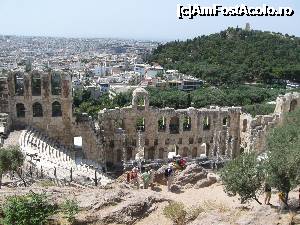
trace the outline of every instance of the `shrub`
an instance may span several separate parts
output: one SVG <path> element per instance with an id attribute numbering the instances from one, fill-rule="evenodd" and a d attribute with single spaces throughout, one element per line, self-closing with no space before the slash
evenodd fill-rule
<path id="1" fill-rule="evenodd" d="M 184 225 L 189 221 L 195 220 L 202 211 L 203 213 L 203 209 L 201 207 L 186 209 L 185 208 L 184 204 L 180 202 L 171 202 L 164 208 L 163 212 L 166 217 L 172 220 L 174 224 L 179 225 Z"/>
<path id="2" fill-rule="evenodd" d="M 64 213 L 65 214 L 67 219 L 71 224 L 74 223 L 75 219 L 75 215 L 79 212 L 79 208 L 76 200 L 67 200 L 63 203 L 62 208 L 62 209 Z"/>
<path id="3" fill-rule="evenodd" d="M 55 213 L 55 207 L 49 203 L 45 194 L 37 194 L 32 192 L 23 196 L 16 196 L 8 197 L 3 207 L 4 218 L 3 223 L 5 225 L 40 225 L 45 224 L 47 218 Z"/>

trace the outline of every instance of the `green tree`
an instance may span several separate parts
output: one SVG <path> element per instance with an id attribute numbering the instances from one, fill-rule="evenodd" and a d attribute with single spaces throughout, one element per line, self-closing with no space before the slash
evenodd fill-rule
<path id="1" fill-rule="evenodd" d="M 280 191 L 285 193 L 286 199 L 286 205 L 288 202 L 288 195 L 291 190 L 300 184 L 300 151 L 299 153 L 300 145 L 300 110 L 296 110 L 298 111 L 291 112 L 285 115 L 282 125 L 277 127 L 270 132 L 267 139 L 267 158 L 265 161 L 265 166 L 269 181 L 272 186 L 276 188 Z"/>
<path id="2" fill-rule="evenodd" d="M 230 196 L 240 195 L 239 196 L 242 204 L 246 202 L 251 199 L 253 199 L 260 204 L 261 204 L 257 198 L 257 194 L 259 190 L 262 186 L 264 179 L 262 164 L 259 162 L 255 153 L 245 153 L 227 163 L 221 171 L 220 175 L 223 183 L 225 192 Z"/>
<path id="3" fill-rule="evenodd" d="M 26 186 L 26 183 L 21 173 L 21 166 L 23 165 L 25 158 L 19 147 L 20 146 L 9 146 L 6 148 L 1 148 L 0 151 L 0 189 L 1 187 L 2 174 L 12 171 L 17 173 L 17 174 L 23 182 L 24 186 Z"/>

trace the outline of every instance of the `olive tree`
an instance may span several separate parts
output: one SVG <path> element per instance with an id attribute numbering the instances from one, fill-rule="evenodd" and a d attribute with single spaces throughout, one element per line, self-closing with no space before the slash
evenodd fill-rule
<path id="1" fill-rule="evenodd" d="M 26 183 L 22 176 L 20 169 L 24 162 L 25 158 L 19 147 L 20 146 L 9 146 L 6 148 L 1 148 L 0 151 L 0 189 L 1 187 L 2 175 L 5 173 L 12 171 L 17 173 L 17 174 L 21 179 L 23 182 L 24 186 L 26 186 Z"/>
<path id="2" fill-rule="evenodd" d="M 283 123 L 279 126 L 272 130 L 269 134 L 267 138 L 267 157 L 264 163 L 269 182 L 271 185 L 280 191 L 285 193 L 286 199 L 286 205 L 288 202 L 288 195 L 291 190 L 300 184 L 300 127 L 300 110 L 292 112 L 285 115 Z"/>
<path id="3" fill-rule="evenodd" d="M 224 191 L 230 196 L 234 196 L 239 195 L 242 204 L 246 202 L 251 199 L 254 199 L 257 203 L 261 204 L 257 198 L 257 194 L 261 187 L 264 181 L 264 178 L 262 166 L 255 153 L 244 153 L 238 157 L 228 162 L 220 172 L 220 176 L 222 181 L 224 185 Z"/>

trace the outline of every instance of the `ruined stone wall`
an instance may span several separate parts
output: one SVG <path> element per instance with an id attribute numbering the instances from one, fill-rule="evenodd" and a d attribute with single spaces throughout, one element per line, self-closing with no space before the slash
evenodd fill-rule
<path id="1" fill-rule="evenodd" d="M 64 144 L 70 146 L 73 142 L 72 133 L 71 135 L 72 109 L 71 76 L 60 71 L 55 71 L 47 72 L 34 70 L 30 72 L 15 71 L 9 73 L 8 82 L 10 109 L 9 108 L 13 128 L 22 128 L 27 126 L 31 126 L 46 132 L 50 137 L 58 140 Z M 51 75 L 57 74 L 60 80 L 57 89 L 59 90 L 57 94 L 52 94 Z M 56 102 L 60 105 L 61 111 L 61 115 L 53 116 L 53 103 Z M 35 114 L 33 107 L 38 102 L 41 106 L 42 115 Z M 40 91 L 33 91 L 33 85 L 33 76 L 38 78 L 36 82 L 37 86 Z M 24 105 L 25 112 L 23 109 L 19 111 L 17 105 L 23 107 Z"/>
<path id="2" fill-rule="evenodd" d="M 253 151 L 258 152 L 262 152 L 266 150 L 266 139 L 268 131 L 273 128 L 277 125 L 282 122 L 285 113 L 293 111 L 298 108 L 300 108 L 300 93 L 288 93 L 278 97 L 276 101 L 276 106 L 273 114 L 267 115 L 259 115 L 253 118 L 250 114 L 241 114 L 240 125 L 241 143 L 241 147 L 244 151 L 249 152 Z"/>
<path id="3" fill-rule="evenodd" d="M 203 153 L 210 157 L 216 157 L 220 156 L 227 157 L 234 157 L 239 154 L 239 148 L 240 138 L 239 133 L 240 111 L 240 107 L 215 107 L 199 109 L 192 108 L 176 110 L 171 108 L 167 108 L 159 109 L 150 107 L 147 94 L 144 89 L 136 89 L 133 94 L 133 102 L 131 106 L 125 108 L 104 110 L 99 113 L 99 121 L 100 129 L 104 131 L 103 136 L 106 137 L 105 144 L 106 160 L 109 162 L 117 163 L 124 159 L 129 160 L 134 159 L 137 152 L 138 140 L 138 133 L 137 120 L 143 118 L 144 122 L 144 130 L 140 132 L 142 140 L 141 144 L 145 151 L 144 155 L 146 159 L 167 159 L 168 152 L 172 152 L 176 149 L 177 154 L 193 158 L 198 157 Z M 158 121 L 164 117 L 165 125 L 165 129 L 160 129 Z M 174 118 L 178 120 L 178 132 L 174 132 Z M 185 118 L 189 118 L 190 122 L 189 127 L 185 126 Z M 141 96 L 143 100 L 143 104 L 139 105 L 137 100 Z M 205 126 L 204 121 L 209 119 L 209 127 Z"/>
<path id="4" fill-rule="evenodd" d="M 97 122 L 86 116 L 75 119 L 72 114 L 72 97 L 71 76 L 61 71 L 53 71 L 47 72 L 34 70 L 29 72 L 17 71 L 9 72 L 7 77 L 0 77 L 0 98 L 1 114 L 6 115 L 4 120 L 6 132 L 10 127 L 19 128 L 30 126 L 39 130 L 68 147 L 73 147 L 73 138 L 80 135 L 83 141 L 82 148 L 84 157 L 102 164 L 109 162 L 114 164 L 134 159 L 137 153 L 139 144 L 144 150 L 144 158 L 149 159 L 166 159 L 170 151 L 185 157 L 195 158 L 203 154 L 211 158 L 231 158 L 239 155 L 241 148 L 245 151 L 255 151 L 260 152 L 265 149 L 267 131 L 282 121 L 285 112 L 292 111 L 300 107 L 300 93 L 291 93 L 278 97 L 275 112 L 270 115 L 261 115 L 254 118 L 250 115 L 241 113 L 241 107 L 214 107 L 197 109 L 193 108 L 175 110 L 171 108 L 158 109 L 149 106 L 149 97 L 146 89 L 138 88 L 133 92 L 132 105 L 124 108 L 106 109 L 99 112 Z M 62 114 L 53 114 L 54 103 L 59 103 Z M 42 109 L 38 112 L 43 114 L 39 116 L 33 106 L 38 103 Z M 53 77 L 59 78 L 60 82 L 53 81 Z M 36 87 L 40 87 L 40 91 L 36 91 Z M 52 87 L 54 82 L 57 87 Z"/>

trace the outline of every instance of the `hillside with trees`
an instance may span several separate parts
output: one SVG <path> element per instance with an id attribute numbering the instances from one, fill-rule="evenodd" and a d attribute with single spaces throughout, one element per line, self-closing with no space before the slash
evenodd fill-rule
<path id="1" fill-rule="evenodd" d="M 300 82 L 300 38 L 279 33 L 265 32 L 252 30 L 248 31 L 240 28 L 229 28 L 219 33 L 209 35 L 205 35 L 183 41 L 175 41 L 159 46 L 154 51 L 152 55 L 148 57 L 148 61 L 152 63 L 159 63 L 167 69 L 176 69 L 183 73 L 200 78 L 211 84 L 217 85 L 222 84 L 240 84 L 246 82 L 255 82 L 272 83 L 287 80 Z"/>

